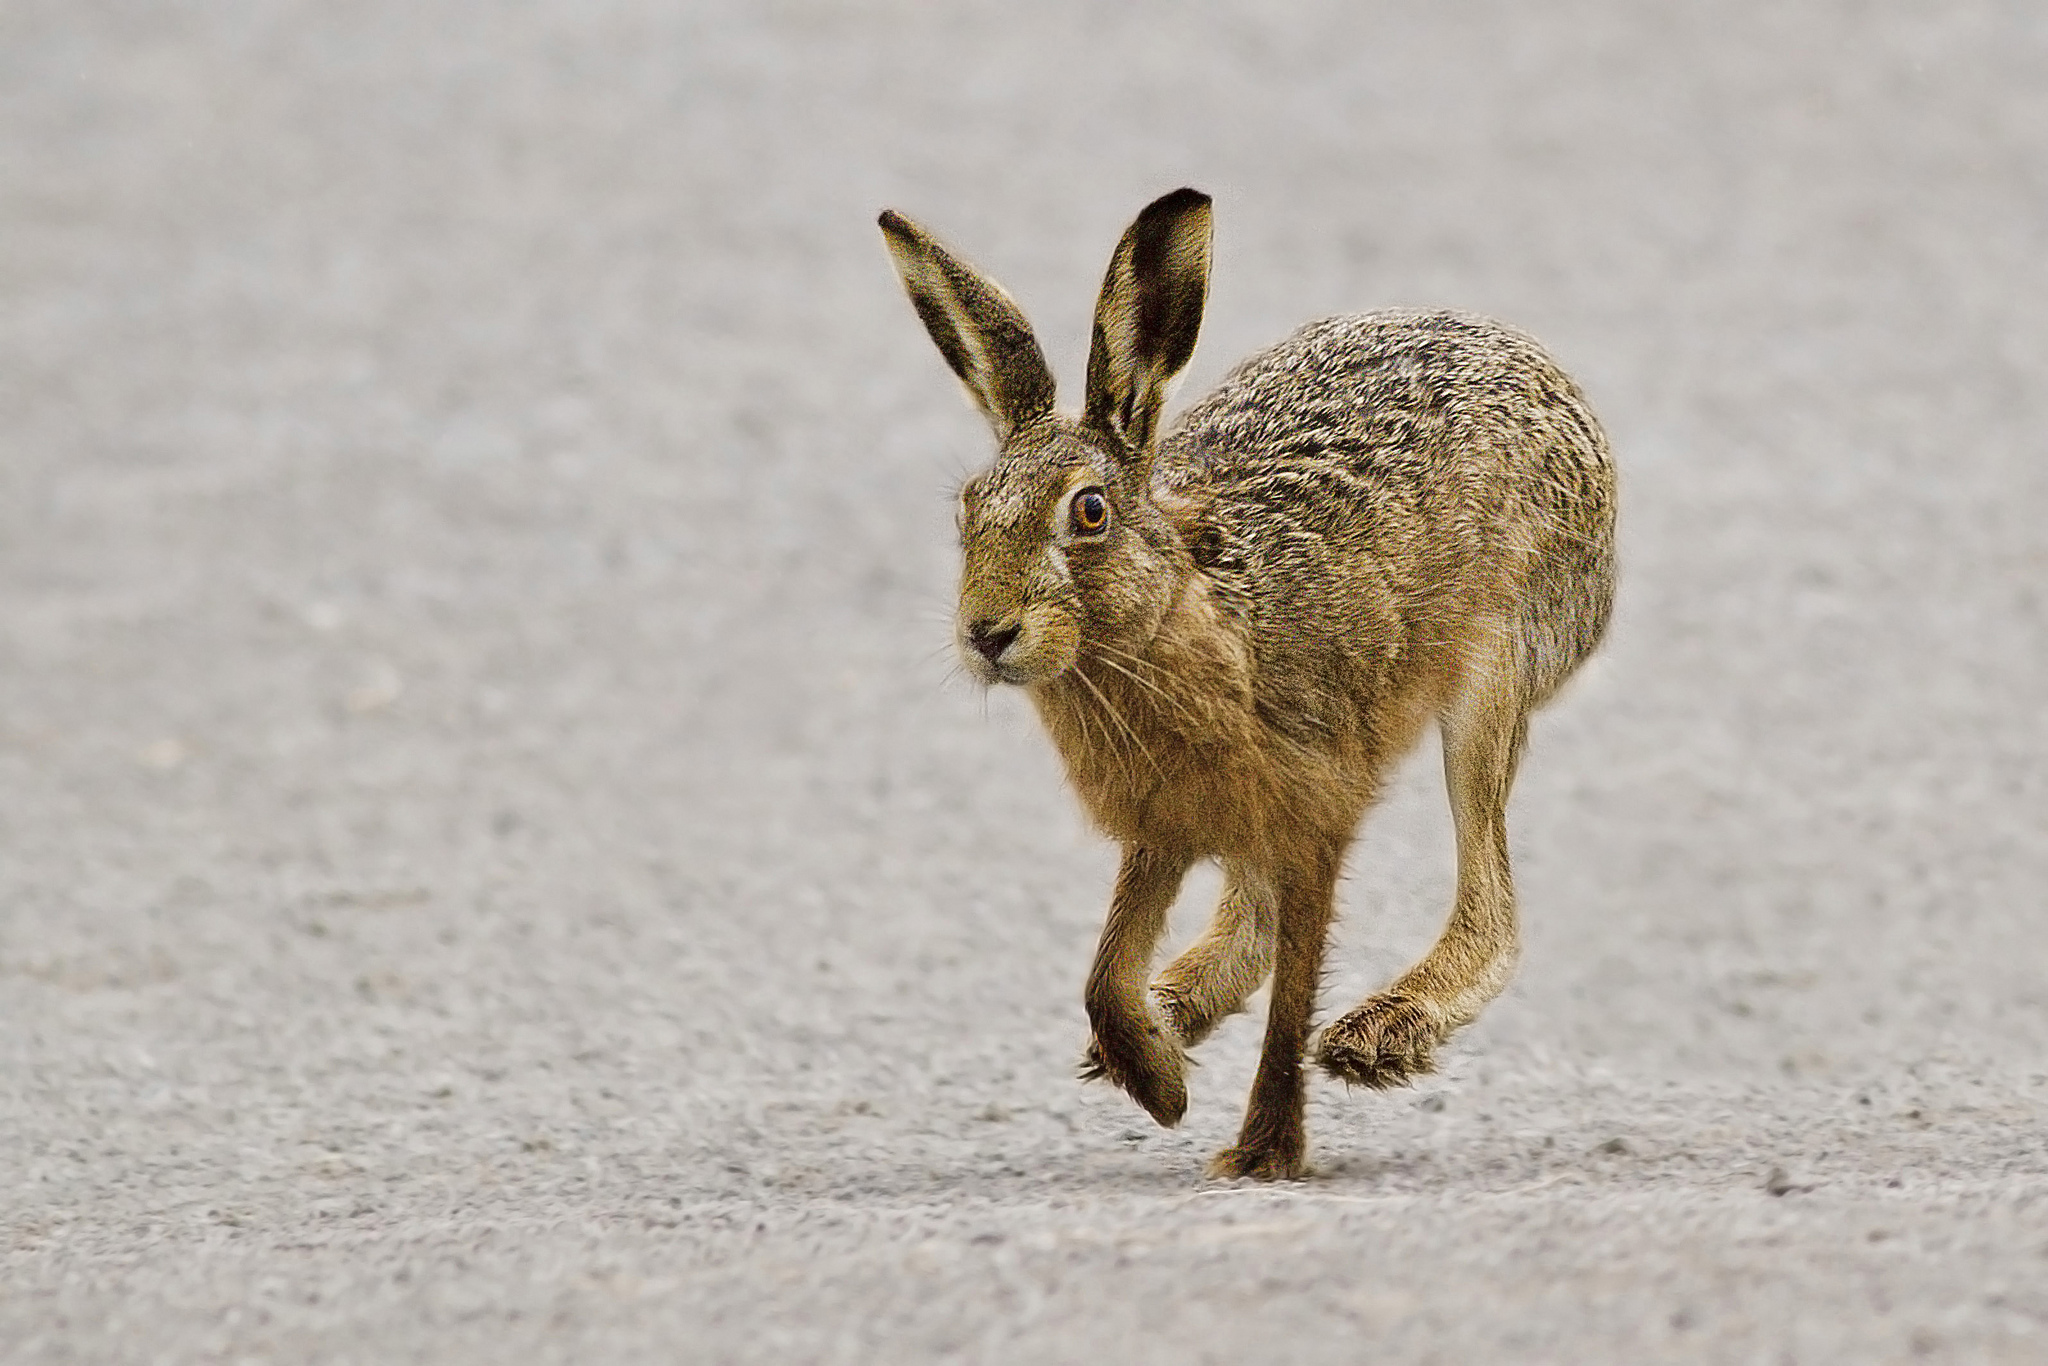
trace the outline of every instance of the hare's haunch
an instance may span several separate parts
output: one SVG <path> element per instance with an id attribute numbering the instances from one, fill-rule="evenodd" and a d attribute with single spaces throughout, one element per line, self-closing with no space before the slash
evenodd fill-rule
<path id="1" fill-rule="evenodd" d="M 1220 1177 L 1293 1178 L 1304 1171 L 1303 1068 L 1337 876 L 1355 829 L 1389 772 L 1432 718 L 1440 725 L 1458 861 L 1456 900 L 1445 932 L 1419 964 L 1321 1031 L 1314 1059 L 1343 1080 L 1385 1088 L 1433 1069 L 1435 1048 L 1504 988 L 1517 958 L 1517 926 L 1504 816 L 1529 719 L 1601 639 L 1612 597 L 1614 482 L 1606 441 L 1578 386 L 1527 336 L 1488 319 L 1446 312 L 1389 311 L 1317 321 L 1242 364 L 1162 434 L 1158 422 L 1168 386 L 1194 349 L 1206 294 L 1212 229 L 1209 197 L 1183 188 L 1146 207 L 1118 244 L 1098 299 L 1081 416 L 1054 411 L 1054 383 L 1026 319 L 1003 290 L 894 211 L 879 220 L 900 276 L 925 327 L 995 431 L 999 454 L 961 490 L 960 656 L 978 679 L 1027 689 L 1090 816 L 1122 846 L 1122 862 L 1085 998 L 1093 1035 L 1088 1062 L 1169 1127 L 1185 1112 L 1184 1054 L 1272 976 L 1265 1045 L 1240 1137 L 1210 1167 Z M 1210 929 L 1147 985 L 1154 953 L 1185 872 L 1200 859 L 1220 860 L 1227 888 Z"/>

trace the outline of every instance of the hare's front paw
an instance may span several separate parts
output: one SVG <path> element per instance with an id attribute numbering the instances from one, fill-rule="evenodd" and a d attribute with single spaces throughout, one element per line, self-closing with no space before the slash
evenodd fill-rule
<path id="1" fill-rule="evenodd" d="M 1267 1181 L 1303 1179 L 1307 1174 L 1305 1155 L 1298 1147 L 1288 1148 L 1247 1147 L 1241 1144 L 1218 1152 L 1208 1165 L 1207 1174 L 1213 1180 L 1229 1180 L 1246 1178 Z"/>
<path id="2" fill-rule="evenodd" d="M 1130 1095 L 1163 1127 L 1175 1127 L 1186 1112 L 1187 1097 L 1184 1079 L 1184 1058 L 1179 1041 L 1169 1028 L 1149 1019 L 1130 1029 L 1099 1029 L 1083 1057 L 1080 1074 L 1083 1080 L 1106 1078 Z"/>
<path id="3" fill-rule="evenodd" d="M 1415 999 L 1389 993 L 1376 996 L 1326 1028 L 1317 1049 L 1317 1061 L 1328 1073 L 1348 1082 L 1382 1089 L 1402 1085 L 1435 1070 L 1433 1051 L 1443 1034 L 1433 1015 Z"/>
<path id="4" fill-rule="evenodd" d="M 1149 993 L 1156 1021 L 1170 1038 L 1181 1046 L 1184 1063 L 1192 1063 L 1194 1059 L 1185 1055 L 1189 1031 L 1182 1023 L 1185 1008 L 1176 997 L 1156 986 Z M 1099 1041 L 1091 1037 L 1077 1068 L 1078 1078 L 1083 1081 L 1101 1080 L 1110 1075 L 1104 1063 Z"/>

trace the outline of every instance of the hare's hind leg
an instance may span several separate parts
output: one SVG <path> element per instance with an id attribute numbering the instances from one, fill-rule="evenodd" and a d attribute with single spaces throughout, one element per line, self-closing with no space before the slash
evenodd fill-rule
<path id="1" fill-rule="evenodd" d="M 1214 917 L 1202 936 L 1165 968 L 1151 986 L 1152 996 L 1186 1047 L 1200 1043 L 1225 1018 L 1241 1009 L 1245 1000 L 1272 971 L 1277 933 L 1276 896 L 1269 882 L 1244 864 L 1229 863 L 1225 865 L 1226 885 Z"/>
<path id="2" fill-rule="evenodd" d="M 1518 928 L 1505 822 L 1508 799 L 1526 736 L 1526 702 L 1514 685 L 1512 668 L 1504 668 L 1442 717 L 1446 782 L 1455 824 L 1458 859 L 1456 902 L 1447 927 L 1427 955 L 1386 990 L 1371 997 L 1324 1030 L 1317 1051 L 1319 1064 L 1344 1081 L 1376 1087 L 1398 1086 L 1434 1070 L 1434 1047 L 1453 1031 L 1469 1022 L 1506 986 L 1518 957 Z"/>

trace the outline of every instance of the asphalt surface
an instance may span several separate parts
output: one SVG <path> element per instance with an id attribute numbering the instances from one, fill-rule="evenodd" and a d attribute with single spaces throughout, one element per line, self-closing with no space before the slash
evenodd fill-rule
<path id="1" fill-rule="evenodd" d="M 0 1356 L 10 1362 L 1834 1362 L 2048 1360 L 2048 712 L 2048 14 L 2029 4 L 992 5 L 245 3 L 169 6 L 15 0 L 0 15 Z M 872 223 L 885 204 L 926 222 L 1007 283 L 1073 392 L 1102 263 L 1134 210 L 1180 183 L 1217 196 L 1217 270 L 1188 394 L 1308 317 L 1397 303 L 1468 307 L 1532 330 L 1576 372 L 1610 427 L 1623 474 L 1621 603 L 1604 654 L 1537 724 L 1512 816 L 1527 948 L 1519 981 L 1413 1091 L 1312 1090 L 1313 1181 L 1277 1189 L 1204 1184 L 1202 1162 L 1235 1131 L 1257 1046 L 1256 1009 L 1205 1047 L 1179 1131 L 1071 1075 L 1085 1038 L 1078 998 L 1114 862 L 1079 817 L 1022 698 L 982 695 L 948 670 L 952 488 L 988 445 L 898 291 Z M 1326 1007 L 1350 1005 L 1427 945 L 1449 901 L 1451 848 L 1432 753 L 1422 753 L 1357 847 Z M 1213 878 L 1175 920 L 1191 935 Z"/>

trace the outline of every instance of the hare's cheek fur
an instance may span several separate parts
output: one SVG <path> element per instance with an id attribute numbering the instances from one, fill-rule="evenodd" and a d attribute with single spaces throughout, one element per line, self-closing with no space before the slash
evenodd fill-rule
<path id="1" fill-rule="evenodd" d="M 1178 593 L 1180 576 L 1129 526 L 1116 529 L 1105 543 L 1076 544 L 1070 554 L 1074 594 L 1086 623 L 1084 633 L 1089 643 L 1124 652 L 1141 651 L 1156 636 Z"/>
<path id="2" fill-rule="evenodd" d="M 1064 673 L 1075 662 L 1080 642 L 1080 632 L 1072 612 L 1054 604 L 1037 604 L 1025 611 L 1023 630 L 1011 656 L 1004 661 L 1011 675 L 1005 680 L 1027 686 L 1046 683 Z"/>
<path id="3" fill-rule="evenodd" d="M 1073 666 L 1080 646 L 1081 627 L 1074 611 L 1070 593 L 1062 582 L 1055 591 L 1040 594 L 994 593 L 964 587 L 959 611 L 958 642 L 960 656 L 969 673 L 984 683 L 1033 686 L 1049 682 Z"/>

